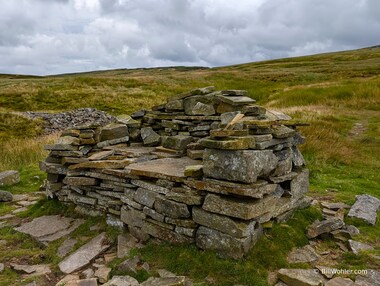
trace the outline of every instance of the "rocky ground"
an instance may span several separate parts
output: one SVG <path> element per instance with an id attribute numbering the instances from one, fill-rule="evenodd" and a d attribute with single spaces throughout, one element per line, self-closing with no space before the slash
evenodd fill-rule
<path id="1" fill-rule="evenodd" d="M 57 113 L 36 112 L 30 111 L 18 113 L 17 114 L 33 120 L 38 119 L 42 119 L 45 124 L 45 134 L 50 134 L 72 127 L 87 125 L 97 125 L 101 126 L 109 123 L 115 121 L 115 117 L 103 111 L 98 110 L 94 108 L 81 108 L 65 112 Z"/>
<path id="2" fill-rule="evenodd" d="M 6 261 L 0 261 L 0 273 L 9 270 L 19 273 L 20 277 L 16 285 L 64 285 L 68 286 L 99 285 L 115 286 L 126 285 L 212 285 L 212 281 L 206 281 L 199 284 L 195 284 L 187 277 L 174 274 L 164 269 L 157 269 L 145 262 L 137 255 L 133 255 L 134 249 L 142 247 L 141 243 L 131 235 L 118 230 L 117 239 L 112 239 L 96 225 L 90 226 L 88 231 L 98 231 L 97 235 L 90 237 L 85 237 L 86 241 L 84 244 L 72 235 L 74 231 L 85 223 L 84 219 L 58 215 L 45 215 L 34 218 L 23 218 L 18 215 L 26 210 L 44 197 L 44 193 L 37 192 L 26 195 L 13 195 L 8 192 L 0 191 L 0 204 L 12 204 L 15 208 L 7 214 L 0 216 L 0 229 L 6 227 L 12 227 L 14 231 L 22 233 L 40 244 L 42 248 L 48 248 L 51 243 L 60 242 L 55 255 L 59 258 L 58 266 L 47 264 L 29 264 L 21 257 L 15 257 Z M 337 286 L 341 285 L 366 286 L 380 285 L 380 272 L 376 269 L 364 269 L 359 273 L 337 268 L 337 258 L 344 253 L 352 253 L 356 255 L 373 250 L 375 245 L 370 245 L 355 238 L 361 232 L 357 227 L 344 223 L 349 218 L 355 218 L 370 226 L 375 224 L 380 206 L 380 199 L 367 195 L 358 195 L 353 207 L 343 203 L 331 202 L 327 197 L 321 197 L 313 201 L 313 205 L 320 208 L 323 215 L 323 220 L 317 220 L 309 226 L 307 233 L 310 243 L 302 247 L 293 249 L 288 255 L 287 259 L 289 263 L 302 266 L 301 268 L 281 269 L 269 274 L 268 284 L 277 286 L 316 285 Z M 0 186 L 19 183 L 19 175 L 17 171 L 0 172 Z M 138 273 L 142 271 L 150 274 L 141 284 L 134 277 L 127 275 L 113 275 L 113 273 Z M 11 249 L 13 246 L 11 241 L 0 239 L 0 246 Z M 324 243 L 327 239 L 334 242 L 337 247 L 326 248 Z M 374 255 L 374 259 L 380 259 Z"/>

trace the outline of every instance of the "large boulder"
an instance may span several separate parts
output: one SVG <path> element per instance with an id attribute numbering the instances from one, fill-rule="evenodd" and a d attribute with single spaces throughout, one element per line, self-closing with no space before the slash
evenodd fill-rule
<path id="1" fill-rule="evenodd" d="M 20 180 L 19 172 L 15 170 L 9 170 L 1 172 L 0 173 L 0 186 L 7 186 L 16 184 L 21 181 Z"/>
<path id="2" fill-rule="evenodd" d="M 13 195 L 9 192 L 0 190 L 0 202 L 8 202 L 13 200 Z"/>
<path id="3" fill-rule="evenodd" d="M 206 149 L 204 153 L 203 161 L 204 163 L 204 173 L 206 177 L 248 183 L 256 182 L 257 178 L 261 176 L 267 176 L 276 168 L 278 161 L 272 150 L 235 150 L 237 151 L 228 150 Z"/>
<path id="4" fill-rule="evenodd" d="M 348 214 L 349 217 L 352 217 L 361 219 L 368 223 L 368 224 L 375 225 L 377 216 L 377 211 L 380 207 L 380 201 L 379 199 L 369 195 L 360 195 L 356 196 L 356 201 L 355 203 L 351 208 Z"/>

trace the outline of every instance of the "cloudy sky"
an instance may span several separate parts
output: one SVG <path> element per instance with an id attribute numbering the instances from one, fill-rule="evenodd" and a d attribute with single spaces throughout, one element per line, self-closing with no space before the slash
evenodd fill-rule
<path id="1" fill-rule="evenodd" d="M 0 0 L 0 73 L 10 73 L 43 75 L 104 69 L 183 65 L 220 66 L 269 59 L 357 48 L 380 44 L 380 0 L 181 0 Z"/>

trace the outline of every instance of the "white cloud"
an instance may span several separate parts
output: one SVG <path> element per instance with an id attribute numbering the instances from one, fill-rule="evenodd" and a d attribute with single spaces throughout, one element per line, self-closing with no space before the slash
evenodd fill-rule
<path id="1" fill-rule="evenodd" d="M 238 1 L 212 0 L 22 0 L 15 1 L 0 0 L 0 73 L 51 74 L 109 68 L 125 68 L 172 65 L 200 65 L 213 66 L 233 64 L 266 59 L 308 54 L 369 46 L 379 44 L 378 32 L 380 28 L 380 0 L 242 0 Z"/>

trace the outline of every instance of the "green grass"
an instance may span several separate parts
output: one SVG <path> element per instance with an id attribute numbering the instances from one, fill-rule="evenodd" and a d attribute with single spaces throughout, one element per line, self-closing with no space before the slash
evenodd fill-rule
<path id="1" fill-rule="evenodd" d="M 181 67 L 149 69 L 125 69 L 41 77 L 0 75 L 0 170 L 15 169 L 21 171 L 21 183 L 5 189 L 18 194 L 37 191 L 45 176 L 38 168 L 38 162 L 48 155 L 42 148 L 44 144 L 55 140 L 56 136 L 40 136 L 44 125 L 39 121 L 30 121 L 14 113 L 18 111 L 40 111 L 55 112 L 84 107 L 94 107 L 116 115 L 126 114 L 164 102 L 168 96 L 199 87 L 213 85 L 218 89 L 246 89 L 250 96 L 266 107 L 284 111 L 296 120 L 310 123 L 311 127 L 299 127 L 308 140 L 301 148 L 311 172 L 309 195 L 352 204 L 356 195 L 365 193 L 380 197 L 380 80 L 380 47 L 238 65 L 210 69 Z M 274 225 L 244 259 L 236 261 L 218 258 L 214 253 L 199 251 L 193 246 L 175 246 L 150 244 L 136 253 L 155 267 L 165 268 L 176 273 L 189 276 L 200 284 L 207 277 L 218 285 L 244 284 L 249 285 L 265 285 L 268 272 L 283 267 L 305 267 L 305 265 L 288 265 L 285 258 L 292 247 L 301 246 L 307 243 L 305 232 L 307 225 L 321 215 L 315 208 L 298 211 L 290 223 Z M 55 242 L 45 250 L 8 228 L 2 228 L 0 235 L 15 241 L 15 247 L 10 251 L 0 247 L 0 257 L 24 257 L 29 261 L 48 261 L 55 265 L 59 260 L 54 254 L 61 241 Z M 372 257 L 379 254 L 380 225 L 368 226 L 355 220 L 347 221 L 358 226 L 362 233 L 355 239 L 372 244 L 377 250 L 357 256 L 345 254 L 336 261 L 338 268 L 379 268 L 379 262 Z M 51 200 L 43 200 L 18 216 L 19 218 L 36 217 L 45 214 L 73 214 L 72 208 Z M 78 239 L 77 248 L 97 233 L 88 231 L 90 226 L 97 224 L 114 240 L 119 231 L 107 227 L 101 218 L 90 218 L 72 235 Z M 10 285 L 20 277 L 12 271 L 6 270 L 0 277 L 0 285 Z M 352 130 L 357 122 L 365 127 L 360 134 L 352 136 Z M 2 203 L 0 207 L 0 216 L 13 209 L 12 205 Z M 148 274 L 143 271 L 133 275 L 140 281 L 145 280 Z M 325 241 L 325 247 L 337 247 L 333 241 Z"/>

